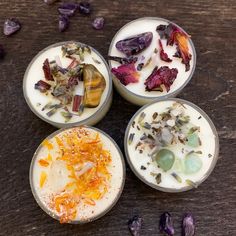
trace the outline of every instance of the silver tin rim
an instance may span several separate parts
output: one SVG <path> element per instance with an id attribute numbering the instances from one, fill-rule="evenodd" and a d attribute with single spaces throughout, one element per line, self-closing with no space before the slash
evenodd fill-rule
<path id="1" fill-rule="evenodd" d="M 132 96 L 136 96 L 138 98 L 149 100 L 150 102 L 154 100 L 155 99 L 162 100 L 160 99 L 172 97 L 176 95 L 181 92 L 184 87 L 189 83 L 194 73 L 196 68 L 197 58 L 195 47 L 191 38 L 189 38 L 189 42 L 192 48 L 193 52 L 192 58 L 194 61 L 193 67 L 191 72 L 189 76 L 183 85 L 179 88 L 170 93 L 164 95 L 158 96 L 148 97 L 136 94 L 126 88 L 127 87 L 120 83 L 119 84 L 122 88 L 123 89 L 127 91 L 125 92 L 132 94 Z M 164 21 L 169 24 L 171 23 L 172 24 L 176 26 L 180 29 L 185 33 L 187 34 L 187 32 L 185 30 L 175 23 L 169 20 L 163 18 L 155 17 L 142 17 L 140 18 L 139 18 L 129 22 L 120 28 L 114 36 L 112 40 L 109 48 L 108 55 L 110 55 L 112 48 L 113 44 L 115 43 L 115 39 L 120 32 L 122 30 L 126 27 L 133 23 L 137 21 L 148 19 L 149 20 L 157 20 Z M 111 71 L 111 64 L 110 59 L 108 62 Z M 116 79 L 115 76 L 112 75 L 112 79 L 114 80 Z"/>
<path id="2" fill-rule="evenodd" d="M 130 120 L 127 127 L 125 132 L 124 143 L 125 155 L 128 163 L 131 169 L 136 176 L 143 182 L 153 188 L 164 192 L 171 192 L 169 193 L 182 192 L 187 191 L 194 188 L 193 186 L 187 186 L 179 189 L 167 188 L 159 186 L 149 182 L 140 175 L 133 165 L 129 155 L 127 144 L 128 142 L 128 134 L 131 126 L 135 118 L 145 109 L 149 106 L 153 104 L 158 103 L 165 101 L 174 101 L 189 105 L 190 106 L 196 110 L 206 119 L 210 126 L 215 136 L 215 149 L 213 159 L 210 167 L 206 174 L 204 175 L 202 179 L 197 182 L 196 181 L 196 186 L 198 186 L 206 180 L 212 172 L 217 162 L 219 154 L 219 139 L 217 131 L 212 121 L 206 113 L 200 108 L 196 105 L 188 101 L 182 99 L 176 98 L 170 98 L 166 99 L 156 100 L 140 108 L 133 116 Z"/>
<path id="3" fill-rule="evenodd" d="M 107 134 L 103 131 L 97 128 L 89 126 L 76 126 L 72 125 L 74 126 L 66 127 L 62 128 L 54 132 L 48 136 L 47 135 L 46 139 L 50 139 L 62 132 L 74 128 L 82 127 L 93 130 L 102 134 L 108 138 L 114 145 L 119 153 L 122 165 L 123 174 L 123 178 L 121 186 L 118 193 L 116 197 L 110 206 L 104 211 L 98 215 L 89 219 L 81 221 L 79 220 L 75 220 L 68 223 L 71 224 L 83 224 L 91 222 L 96 220 L 100 218 L 106 214 L 115 206 L 119 199 L 123 191 L 125 183 L 126 175 L 126 168 L 124 158 L 122 153 L 119 147 L 113 138 L 112 138 Z M 30 186 L 33 196 L 37 203 L 43 211 L 53 218 L 59 221 L 59 217 L 54 214 L 53 213 L 49 208 L 46 208 L 42 201 L 40 199 L 36 192 L 33 182 L 33 169 L 38 153 L 42 147 L 42 143 L 40 143 L 40 144 L 36 150 L 31 161 L 29 174 Z"/>
<path id="4" fill-rule="evenodd" d="M 25 72 L 23 79 L 23 94 L 27 104 L 32 112 L 38 117 L 44 121 L 58 128 L 66 127 L 70 127 L 72 125 L 85 125 L 92 121 L 98 114 L 102 113 L 104 108 L 107 104 L 111 98 L 112 94 L 112 79 L 110 70 L 108 65 L 104 58 L 97 50 L 90 46 L 86 44 L 76 41 L 63 41 L 65 42 L 60 42 L 50 45 L 39 52 L 35 55 L 29 64 Z M 30 99 L 27 95 L 26 88 L 26 82 L 28 75 L 28 73 L 32 65 L 39 56 L 46 51 L 52 48 L 56 47 L 61 46 L 70 43 L 78 43 L 85 46 L 85 45 L 90 47 L 102 60 L 107 70 L 109 78 L 109 86 L 107 95 L 103 103 L 99 109 L 91 116 L 81 121 L 72 123 L 62 123 L 51 121 L 51 120 L 44 117 L 33 107 L 30 101 Z M 94 121 L 93 124 L 95 124 Z"/>

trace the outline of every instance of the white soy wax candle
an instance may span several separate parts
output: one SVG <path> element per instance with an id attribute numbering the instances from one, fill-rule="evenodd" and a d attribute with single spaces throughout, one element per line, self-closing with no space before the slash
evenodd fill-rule
<path id="1" fill-rule="evenodd" d="M 109 50 L 109 56 L 112 57 L 125 58 L 126 62 L 113 59 L 108 62 L 113 73 L 113 81 L 116 88 L 121 95 L 127 100 L 132 103 L 140 106 L 149 103 L 155 99 L 159 99 L 171 97 L 175 97 L 187 84 L 191 79 L 195 69 L 196 61 L 196 52 L 192 41 L 189 35 L 181 28 L 175 24 L 167 20 L 153 17 L 145 17 L 130 22 L 122 27 L 113 38 Z M 155 86 L 150 89 L 144 83 L 153 71 L 155 67 L 160 70 L 158 76 L 160 75 L 164 66 L 166 74 L 170 73 L 171 68 L 172 70 L 176 74 L 168 78 L 169 81 L 165 83 L 166 77 L 162 77 L 162 84 L 160 81 L 161 86 Z M 134 67 L 129 67 L 128 69 L 119 67 L 123 62 L 123 64 L 132 62 L 132 58 L 134 58 Z M 160 27 L 157 32 L 157 26 L 161 26 L 167 27 L 166 30 Z M 133 38 L 129 43 L 126 41 L 131 38 Z M 139 36 L 139 39 L 133 39 Z M 139 49 L 137 49 L 138 45 L 140 44 Z M 163 51 L 160 50 L 162 45 Z M 146 35 L 141 34 L 146 33 Z M 159 41 L 161 41 L 161 46 Z"/>
<path id="2" fill-rule="evenodd" d="M 40 145 L 36 151 L 32 160 L 30 170 L 30 183 L 33 194 L 38 204 L 47 214 L 63 223 L 84 223 L 89 222 L 101 217 L 109 211 L 115 204 L 118 200 L 122 192 L 125 180 L 125 166 L 122 154 L 116 143 L 105 133 L 95 128 L 89 127 L 73 127 L 59 130 L 47 137 Z"/>
<path id="3" fill-rule="evenodd" d="M 211 173 L 218 159 L 219 143 L 217 132 L 212 122 L 206 114 L 199 108 L 195 105 L 191 103 L 180 99 L 170 98 L 166 100 L 155 101 L 150 104 L 143 107 L 136 113 L 130 121 L 126 131 L 124 144 L 126 156 L 129 164 L 134 173 L 144 182 L 150 186 L 159 190 L 167 192 L 178 192 L 185 191 L 197 186 L 205 180 Z"/>
<path id="4" fill-rule="evenodd" d="M 103 57 L 93 48 L 82 43 L 69 41 L 54 44 L 46 48 L 37 54 L 28 66 L 24 76 L 23 86 L 24 96 L 29 107 L 38 117 L 51 124 L 57 127 L 66 127 L 72 124 L 83 125 L 93 125 L 100 121 L 109 110 L 112 100 L 112 82 L 107 64 Z"/>

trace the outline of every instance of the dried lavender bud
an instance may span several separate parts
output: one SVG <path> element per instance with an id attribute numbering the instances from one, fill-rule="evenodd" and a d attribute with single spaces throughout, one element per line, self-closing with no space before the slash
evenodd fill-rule
<path id="1" fill-rule="evenodd" d="M 60 15 L 59 18 L 59 30 L 60 32 L 64 32 L 69 26 L 69 18 L 65 15 Z"/>
<path id="2" fill-rule="evenodd" d="M 3 47 L 0 43 L 0 60 L 4 58 L 5 54 L 5 52 Z"/>
<path id="3" fill-rule="evenodd" d="M 105 21 L 103 17 L 99 17 L 95 18 L 92 24 L 93 28 L 99 30 L 103 28 L 104 27 L 104 23 Z"/>
<path id="4" fill-rule="evenodd" d="M 58 8 L 58 12 L 61 14 L 69 17 L 74 15 L 77 9 L 77 4 L 71 3 L 65 3 L 61 4 Z"/>
<path id="5" fill-rule="evenodd" d="M 49 5 L 57 1 L 58 0 L 44 0 L 45 3 Z"/>
<path id="6" fill-rule="evenodd" d="M 127 56 L 135 55 L 139 53 L 145 49 L 151 44 L 153 37 L 153 33 L 151 32 L 146 32 L 144 33 L 132 36 L 128 38 L 121 40 L 116 43 L 116 48 Z"/>
<path id="7" fill-rule="evenodd" d="M 195 224 L 192 214 L 188 213 L 186 213 L 183 219 L 182 226 L 182 236 L 193 236 L 195 232 Z"/>
<path id="8" fill-rule="evenodd" d="M 81 2 L 80 4 L 79 2 L 78 8 L 80 13 L 86 15 L 90 14 L 91 12 L 91 7 L 90 3 L 86 2 Z"/>
<path id="9" fill-rule="evenodd" d="M 19 21 L 17 19 L 13 18 L 9 19 L 8 19 L 4 22 L 4 26 L 3 33 L 7 36 L 9 36 L 15 33 L 21 29 L 21 25 Z"/>
<path id="10" fill-rule="evenodd" d="M 165 212 L 161 215 L 160 220 L 160 224 L 159 228 L 162 233 L 166 233 L 167 235 L 172 236 L 174 235 L 174 229 L 173 224 L 172 222 L 170 213 L 166 212 Z"/>
<path id="11" fill-rule="evenodd" d="M 134 216 L 133 218 L 128 221 L 128 224 L 129 230 L 131 234 L 131 235 L 136 236 L 140 236 L 140 234 L 142 223 L 142 218 L 138 216 Z"/>

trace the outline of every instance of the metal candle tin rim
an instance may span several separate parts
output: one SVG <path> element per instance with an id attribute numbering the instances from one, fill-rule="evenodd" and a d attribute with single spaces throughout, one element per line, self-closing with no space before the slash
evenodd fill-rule
<path id="1" fill-rule="evenodd" d="M 195 187 L 191 186 L 188 186 L 178 189 L 162 187 L 155 184 L 149 182 L 137 171 L 133 165 L 129 155 L 128 148 L 128 134 L 130 130 L 130 128 L 135 118 L 144 110 L 149 106 L 154 104 L 156 103 L 160 103 L 164 101 L 171 101 L 180 102 L 184 104 L 186 104 L 190 106 L 196 110 L 206 119 L 210 126 L 215 136 L 215 147 L 213 159 L 209 169 L 203 177 L 203 178 L 196 182 L 196 186 L 198 186 L 206 180 L 212 172 L 217 162 L 219 153 L 219 139 L 217 131 L 212 121 L 206 113 L 200 108 L 196 105 L 190 102 L 183 99 L 175 98 L 170 98 L 166 99 L 156 100 L 140 108 L 133 116 L 130 120 L 128 124 L 125 132 L 124 143 L 125 155 L 128 163 L 134 174 L 143 182 L 153 188 L 164 192 L 182 192 L 187 191 Z"/>
<path id="2" fill-rule="evenodd" d="M 132 94 L 132 95 L 142 99 L 147 99 L 151 101 L 152 101 L 155 99 L 161 99 L 168 98 L 177 94 L 188 84 L 192 77 L 195 71 L 197 61 L 197 57 L 195 47 L 190 37 L 189 39 L 188 39 L 192 49 L 193 53 L 192 58 L 194 61 L 193 67 L 189 76 L 181 87 L 175 90 L 170 93 L 163 95 L 159 96 L 155 96 L 149 97 L 137 94 L 131 91 L 122 84 L 120 82 L 120 84 L 125 91 L 126 89 L 126 92 Z M 117 36 L 124 28 L 137 21 L 148 19 L 146 20 L 155 20 L 164 21 L 169 24 L 171 23 L 172 24 L 176 26 L 180 29 L 185 33 L 187 34 L 185 31 L 185 30 L 175 23 L 169 20 L 163 18 L 155 17 L 143 17 L 139 18 L 129 22 L 120 28 L 114 36 L 110 44 L 108 55 L 110 55 L 112 48 L 115 42 L 115 40 Z M 108 62 L 110 69 L 112 68 L 111 65 L 111 61 L 109 60 Z M 116 79 L 115 76 L 112 75 L 112 80 Z"/>
<path id="3" fill-rule="evenodd" d="M 86 44 L 76 41 L 71 40 L 73 41 L 68 41 L 60 42 L 52 44 L 47 47 L 43 49 L 35 55 L 29 64 L 25 72 L 23 79 L 23 94 L 27 104 L 32 112 L 38 117 L 44 121 L 58 128 L 63 127 L 69 127 L 72 125 L 78 125 L 76 126 L 82 125 L 86 125 L 86 124 L 100 113 L 102 113 L 105 106 L 109 101 L 109 100 L 112 95 L 112 79 L 110 70 L 108 65 L 104 58 L 97 50 L 90 46 Z M 50 49 L 56 47 L 61 46 L 65 44 L 69 44 L 70 43 L 77 43 L 84 46 L 88 46 L 101 58 L 103 63 L 104 63 L 107 70 L 109 79 L 109 83 L 108 86 L 109 86 L 106 98 L 101 106 L 94 114 L 87 118 L 83 120 L 77 122 L 71 123 L 65 123 L 55 122 L 48 119 L 43 116 L 35 109 L 31 103 L 30 99 L 27 95 L 26 88 L 26 83 L 29 71 L 32 65 L 41 54 Z"/>
<path id="4" fill-rule="evenodd" d="M 89 126 L 77 126 L 71 125 L 73 126 L 62 128 L 52 133 L 48 136 L 47 135 L 46 139 L 50 139 L 63 132 L 70 129 L 75 128 L 84 127 L 82 128 L 90 129 L 102 134 L 110 140 L 117 150 L 119 154 L 121 160 L 123 173 L 123 177 L 122 181 L 121 186 L 117 195 L 111 205 L 110 205 L 102 212 L 96 216 L 82 221 L 80 220 L 74 220 L 68 223 L 73 224 L 82 224 L 91 222 L 100 218 L 109 212 L 115 205 L 118 201 L 123 191 L 126 177 L 126 170 L 124 158 L 122 153 L 119 147 L 112 137 L 111 138 L 108 134 L 101 130 L 97 128 Z M 30 185 L 32 193 L 36 201 L 42 210 L 46 213 L 53 218 L 57 220 L 60 220 L 58 216 L 53 213 L 49 208 L 45 207 L 45 206 L 37 194 L 35 188 L 33 181 L 33 172 L 34 166 L 37 156 L 39 152 L 42 147 L 42 141 L 36 150 L 31 161 L 29 175 Z"/>

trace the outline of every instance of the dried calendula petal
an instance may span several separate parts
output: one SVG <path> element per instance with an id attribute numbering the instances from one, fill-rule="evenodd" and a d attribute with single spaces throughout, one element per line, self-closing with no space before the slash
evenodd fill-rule
<path id="1" fill-rule="evenodd" d="M 49 165 L 48 161 L 44 160 L 45 159 L 41 159 L 38 161 L 41 166 L 46 167 Z"/>
<path id="2" fill-rule="evenodd" d="M 53 149 L 53 145 L 49 140 L 45 139 L 42 143 L 42 145 L 48 149 L 48 150 L 52 150 Z"/>
<path id="3" fill-rule="evenodd" d="M 42 171 L 40 175 L 40 187 L 41 189 L 44 185 L 47 179 L 47 175 L 46 172 Z"/>

